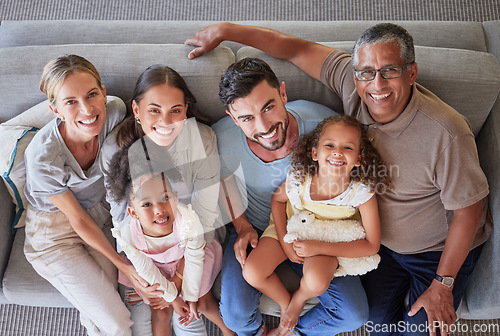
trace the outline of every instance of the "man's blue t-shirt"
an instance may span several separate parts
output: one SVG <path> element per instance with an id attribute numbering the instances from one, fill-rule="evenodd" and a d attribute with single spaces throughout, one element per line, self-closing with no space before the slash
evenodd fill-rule
<path id="1" fill-rule="evenodd" d="M 268 227 L 271 211 L 271 197 L 274 191 L 285 179 L 290 166 L 290 154 L 285 158 L 265 163 L 253 153 L 248 146 L 245 134 L 234 122 L 231 117 L 227 116 L 215 123 L 212 127 L 217 137 L 217 142 L 221 163 L 221 178 L 227 177 L 234 173 L 244 182 L 246 191 L 247 207 L 245 214 L 250 223 L 255 227 L 263 231 Z M 319 122 L 337 113 L 325 106 L 313 102 L 301 100 L 286 103 L 286 108 L 297 120 L 299 131 L 299 136 L 312 132 Z"/>

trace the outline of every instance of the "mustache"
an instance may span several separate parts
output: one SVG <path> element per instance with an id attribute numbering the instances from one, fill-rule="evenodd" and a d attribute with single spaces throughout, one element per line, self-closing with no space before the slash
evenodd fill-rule
<path id="1" fill-rule="evenodd" d="M 278 123 L 274 125 L 266 132 L 263 132 L 254 134 L 253 137 L 256 139 L 258 139 L 258 137 L 269 134 L 273 132 L 279 127 L 281 123 Z"/>

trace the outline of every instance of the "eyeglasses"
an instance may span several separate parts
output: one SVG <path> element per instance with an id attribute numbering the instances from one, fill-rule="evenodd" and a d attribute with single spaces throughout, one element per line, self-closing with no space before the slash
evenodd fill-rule
<path id="1" fill-rule="evenodd" d="M 354 75 L 357 81 L 372 81 L 375 77 L 377 72 L 379 72 L 381 76 L 385 79 L 392 79 L 396 78 L 401 77 L 404 69 L 409 67 L 413 63 L 408 63 L 403 66 L 391 67 L 376 69 L 372 69 L 354 70 Z"/>

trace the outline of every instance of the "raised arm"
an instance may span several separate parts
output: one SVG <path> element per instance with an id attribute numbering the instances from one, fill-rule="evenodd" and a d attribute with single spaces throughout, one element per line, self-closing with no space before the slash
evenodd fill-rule
<path id="1" fill-rule="evenodd" d="M 332 50 L 331 48 L 268 28 L 255 26 L 232 24 L 234 23 L 224 22 L 209 26 L 198 31 L 195 37 L 191 37 L 186 40 L 184 44 L 194 45 L 198 46 L 189 53 L 188 57 L 192 59 L 212 50 L 225 40 L 232 41 L 254 47 L 263 51 L 271 56 L 289 61 L 294 64 L 312 77 L 319 80 L 320 72 L 323 61 Z"/>

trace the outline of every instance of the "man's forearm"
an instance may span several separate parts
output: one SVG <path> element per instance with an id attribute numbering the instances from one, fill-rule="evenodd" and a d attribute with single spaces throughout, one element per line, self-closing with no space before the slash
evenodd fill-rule
<path id="1" fill-rule="evenodd" d="M 482 218 L 482 203 L 480 201 L 470 206 L 455 211 L 448 233 L 444 249 L 437 271 L 440 276 L 450 276 L 455 278 L 458 272 L 466 258 L 471 248 Z"/>

